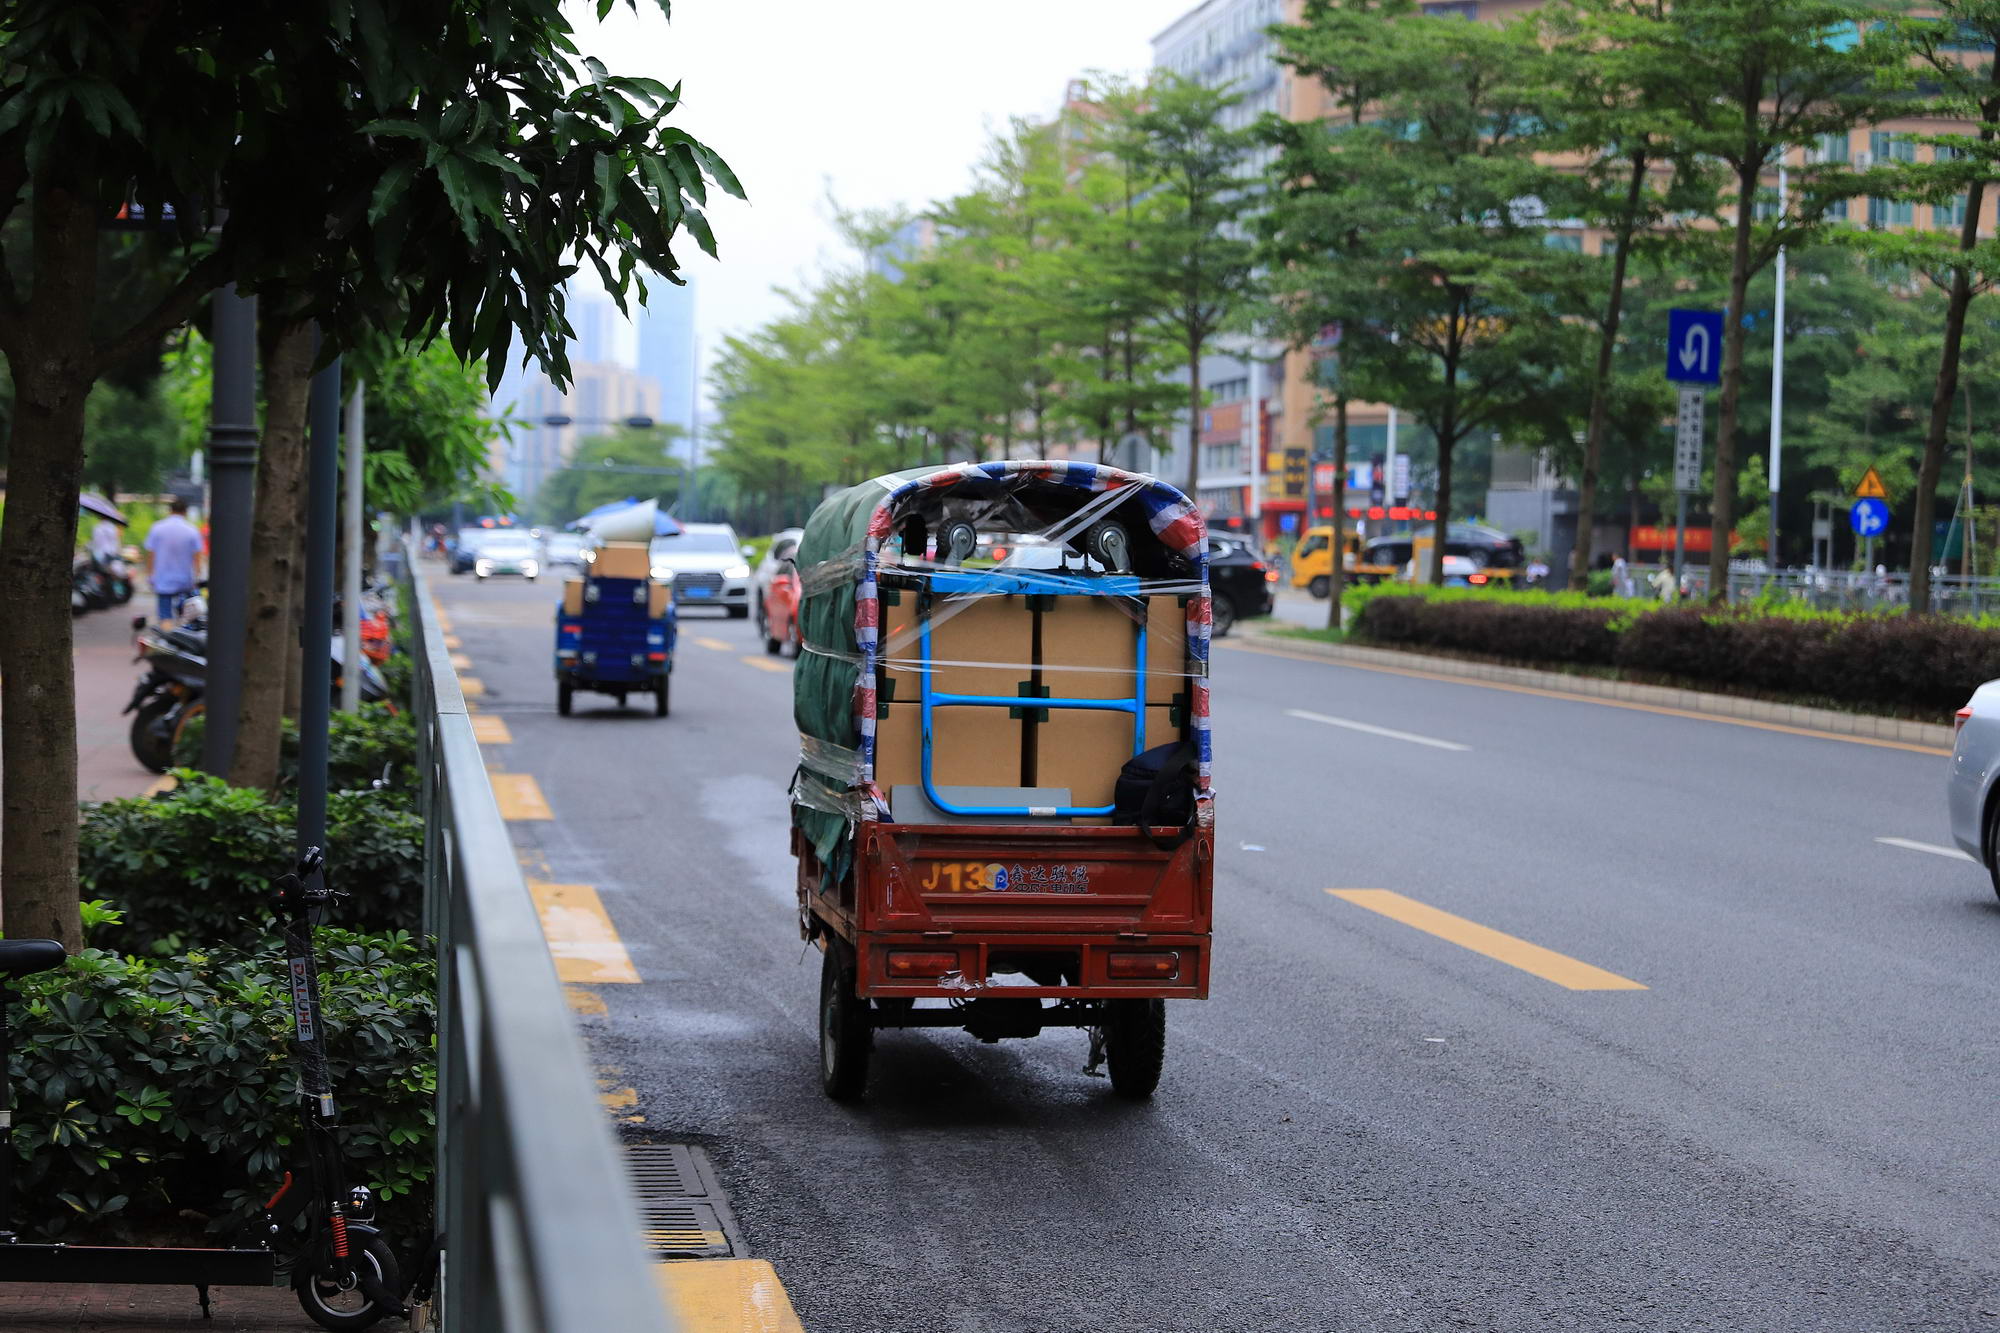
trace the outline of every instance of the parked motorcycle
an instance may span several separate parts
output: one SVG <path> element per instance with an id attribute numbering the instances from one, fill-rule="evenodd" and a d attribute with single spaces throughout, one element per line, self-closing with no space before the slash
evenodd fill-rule
<path id="1" fill-rule="evenodd" d="M 142 616 L 134 620 L 135 644 L 147 667 L 123 713 L 135 714 L 129 734 L 131 749 L 142 766 L 155 773 L 164 773 L 171 766 L 175 746 L 189 721 L 204 711 L 207 641 L 205 608 L 201 617 L 191 616 L 169 631 L 148 624 Z"/>

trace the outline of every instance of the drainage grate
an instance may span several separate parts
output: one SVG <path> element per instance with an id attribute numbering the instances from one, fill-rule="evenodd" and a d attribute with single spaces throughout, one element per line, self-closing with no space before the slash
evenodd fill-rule
<path id="1" fill-rule="evenodd" d="M 729 1256 L 732 1249 L 715 1209 L 708 1204 L 686 1200 L 641 1199 L 642 1233 L 649 1249 L 661 1258 L 696 1258 Z"/>
<path id="2" fill-rule="evenodd" d="M 628 1144 L 624 1151 L 640 1210 L 642 1231 L 648 1247 L 658 1259 L 689 1259 L 746 1255 L 729 1208 L 701 1151 L 682 1144 Z"/>
<path id="3" fill-rule="evenodd" d="M 636 1191 L 643 1200 L 672 1196 L 706 1198 L 709 1192 L 689 1148 L 681 1144 L 628 1145 L 626 1150 L 628 1167 Z"/>

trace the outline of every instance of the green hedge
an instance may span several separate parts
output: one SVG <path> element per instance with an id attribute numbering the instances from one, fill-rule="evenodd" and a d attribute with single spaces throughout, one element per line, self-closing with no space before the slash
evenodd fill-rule
<path id="1" fill-rule="evenodd" d="M 2000 676 L 2000 627 L 1981 621 L 1932 616 L 1860 615 L 1756 604 L 1721 609 L 1582 596 L 1395 588 L 1365 590 L 1359 597 L 1350 636 L 1371 642 L 1497 657 L 1526 664 L 1615 669 L 1632 676 L 1662 678 L 1695 686 L 1815 699 L 1895 714 L 1939 717 L 1959 707 L 1982 682 Z"/>
<path id="2" fill-rule="evenodd" d="M 297 1168 L 298 1114 L 285 956 L 273 947 L 234 957 L 195 951 L 162 960 L 125 957 L 91 948 L 56 970 L 16 982 L 16 1042 L 11 1068 L 17 1105 L 10 1143 L 20 1159 L 18 1218 L 39 1234 L 72 1240 L 198 1243 L 204 1234 L 228 1234 L 253 1217 L 287 1170 Z M 433 1144 L 435 1074 L 434 969 L 428 950 L 405 934 L 371 937 L 324 927 L 318 933 L 329 1061 L 343 1120 L 342 1140 L 352 1179 L 376 1191 L 385 1225 L 406 1238 L 427 1233 Z"/>
<path id="3" fill-rule="evenodd" d="M 290 802 L 189 770 L 174 770 L 179 786 L 157 797 L 112 800 L 87 808 L 80 835 L 79 866 L 87 897 L 108 900 L 123 912 L 124 923 L 103 927 L 95 942 L 116 950 L 168 955 L 192 948 L 249 950 L 275 939 L 269 882 L 294 856 L 295 810 Z M 417 930 L 421 925 L 423 824 L 403 791 L 363 789 L 329 794 L 327 856 L 334 887 L 350 895 L 341 901 L 338 919 L 343 926 L 367 932 Z"/>
<path id="4" fill-rule="evenodd" d="M 411 793 L 417 787 L 415 728 L 406 704 L 400 712 L 383 703 L 365 703 L 355 713 L 337 710 L 330 714 L 328 734 L 328 788 L 333 791 L 368 788 L 380 779 Z M 199 767 L 205 732 L 205 716 L 198 715 L 181 728 L 172 759 L 177 767 Z M 288 718 L 281 723 L 280 785 L 287 788 L 296 786 L 300 740 L 296 723 Z M 392 654 L 391 662 L 408 660 Z"/>

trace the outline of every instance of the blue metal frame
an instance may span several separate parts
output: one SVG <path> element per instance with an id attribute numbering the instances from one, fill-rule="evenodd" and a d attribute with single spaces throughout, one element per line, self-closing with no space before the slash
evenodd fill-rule
<path id="1" fill-rule="evenodd" d="M 1136 621 L 1134 695 L 1123 698 L 1097 699 L 979 695 L 936 692 L 932 680 L 931 617 L 927 606 L 919 619 L 921 758 L 921 775 L 926 797 L 939 811 L 958 816 L 1090 817 L 1114 814 L 1115 805 L 1039 807 L 1020 805 L 964 805 L 947 800 L 939 792 L 933 776 L 933 711 L 940 707 L 1048 708 L 1126 713 L 1133 721 L 1133 755 L 1144 751 L 1147 635 L 1140 580 L 1130 576 L 1080 577 L 1057 572 L 997 569 L 984 572 L 935 573 L 930 579 L 930 594 L 1081 596 L 1138 599 L 1143 611 Z"/>

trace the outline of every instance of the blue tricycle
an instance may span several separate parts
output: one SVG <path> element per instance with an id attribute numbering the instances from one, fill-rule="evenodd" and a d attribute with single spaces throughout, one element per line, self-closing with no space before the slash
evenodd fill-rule
<path id="1" fill-rule="evenodd" d="M 670 683 L 676 640 L 676 616 L 670 589 L 644 578 L 592 577 L 583 578 L 580 603 L 568 596 L 558 609 L 555 660 L 559 714 L 570 716 L 574 692 L 580 689 L 613 695 L 622 707 L 630 694 L 652 693 L 657 717 L 668 716 Z"/>

